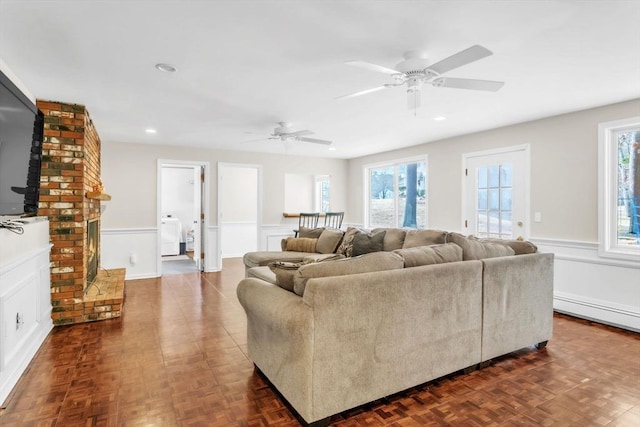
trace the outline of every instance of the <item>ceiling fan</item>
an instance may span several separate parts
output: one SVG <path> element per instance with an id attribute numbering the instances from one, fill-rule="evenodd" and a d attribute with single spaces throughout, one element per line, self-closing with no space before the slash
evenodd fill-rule
<path id="1" fill-rule="evenodd" d="M 393 87 L 407 86 L 408 102 L 409 108 L 416 108 L 420 106 L 420 89 L 425 84 L 440 87 L 489 91 L 497 91 L 503 86 L 505 82 L 441 76 L 446 72 L 486 57 L 492 55 L 491 51 L 480 45 L 475 45 L 431 65 L 425 53 L 421 51 L 410 51 L 403 54 L 404 60 L 392 68 L 386 67 L 362 61 L 347 61 L 345 64 L 387 74 L 393 78 L 393 82 L 339 97 L 335 99 L 351 98 Z"/>
<path id="2" fill-rule="evenodd" d="M 302 130 L 294 131 L 293 124 L 286 122 L 278 122 L 279 126 L 274 129 L 272 134 L 266 139 L 273 140 L 279 140 L 287 142 L 306 142 L 327 145 L 331 145 L 332 141 L 306 137 L 307 135 L 311 135 L 315 133 L 309 130 Z M 251 142 L 250 140 L 245 142 Z"/>

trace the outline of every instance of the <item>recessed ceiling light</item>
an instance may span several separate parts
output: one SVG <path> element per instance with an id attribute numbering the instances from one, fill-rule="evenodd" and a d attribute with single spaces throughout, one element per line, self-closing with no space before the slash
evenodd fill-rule
<path id="1" fill-rule="evenodd" d="M 169 64 L 163 63 L 159 63 L 154 66 L 158 69 L 158 70 L 169 73 L 172 73 L 177 71 L 176 67 L 173 66 Z"/>
<path id="2" fill-rule="evenodd" d="M 443 121 L 447 119 L 445 116 L 437 116 L 433 118 L 433 120 L 438 121 Z"/>
<path id="3" fill-rule="evenodd" d="M 329 147 L 329 151 L 335 151 L 338 150 L 334 147 Z"/>
<path id="4" fill-rule="evenodd" d="M 146 131 L 145 132 L 149 134 L 156 134 L 157 132 L 157 130 L 156 129 L 148 128 L 144 130 Z"/>

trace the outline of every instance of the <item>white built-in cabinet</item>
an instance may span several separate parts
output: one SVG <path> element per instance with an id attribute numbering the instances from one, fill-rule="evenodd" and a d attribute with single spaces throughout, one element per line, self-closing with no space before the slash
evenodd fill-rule
<path id="1" fill-rule="evenodd" d="M 0 227 L 0 403 L 4 402 L 44 340 L 53 327 L 51 316 L 50 281 L 50 259 L 49 224 L 46 218 L 36 217 L 25 220 L 21 235 Z"/>

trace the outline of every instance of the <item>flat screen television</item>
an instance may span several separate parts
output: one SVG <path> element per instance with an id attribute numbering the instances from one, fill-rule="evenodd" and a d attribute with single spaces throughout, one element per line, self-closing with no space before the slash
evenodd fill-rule
<path id="1" fill-rule="evenodd" d="M 27 216 L 32 216 L 37 214 L 40 183 L 44 117 L 34 104 L 4 73 L 0 72 L 0 215 Z"/>

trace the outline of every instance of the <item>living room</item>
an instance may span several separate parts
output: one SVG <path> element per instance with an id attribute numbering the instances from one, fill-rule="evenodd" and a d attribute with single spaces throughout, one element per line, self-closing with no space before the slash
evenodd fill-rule
<path id="1" fill-rule="evenodd" d="M 637 1 L 553 2 L 454 2 L 354 2 L 334 3 L 273 1 L 219 2 L 206 6 L 191 2 L 156 7 L 153 2 L 86 4 L 0 0 L 0 49 L 2 72 L 10 72 L 33 99 L 86 105 L 101 139 L 101 181 L 112 200 L 101 202 L 101 269 L 126 268 L 127 287 L 134 288 L 136 281 L 162 277 L 160 248 L 159 165 L 163 162 L 205 165 L 204 221 L 202 230 L 203 272 L 224 275 L 227 258 L 222 258 L 222 221 L 219 216 L 219 169 L 225 165 L 251 166 L 259 169 L 259 207 L 255 225 L 256 249 L 275 250 L 297 225 L 297 218 L 286 218 L 286 175 L 330 176 L 330 210 L 345 211 L 344 226 L 371 227 L 367 173 L 373 168 L 416 159 L 426 163 L 428 213 L 425 228 L 465 232 L 466 209 L 464 167 L 475 156 L 521 151 L 525 154 L 526 196 L 522 230 L 513 234 L 533 241 L 541 251 L 555 253 L 554 310 L 636 332 L 640 330 L 640 256 L 633 250 L 620 254 L 607 245 L 604 202 L 602 134 L 610 123 L 640 117 L 640 37 L 637 24 L 640 7 Z M 347 99 L 333 98 L 392 81 L 389 76 L 343 64 L 354 58 L 393 68 L 407 49 L 428 48 L 435 62 L 478 43 L 493 51 L 493 55 L 452 72 L 452 76 L 505 81 L 505 86 L 495 92 L 424 86 L 420 107 L 407 108 L 405 88 L 391 88 Z M 268 139 L 280 121 L 290 121 L 299 129 L 312 129 L 318 138 L 332 140 L 332 152 L 325 145 Z M 157 63 L 171 63 L 178 71 L 169 74 L 154 68 Z M 138 92 L 126 81 L 128 72 L 135 76 Z M 197 19 L 189 7 L 204 6 Z M 196 57 L 212 56 L 201 64 Z"/>

